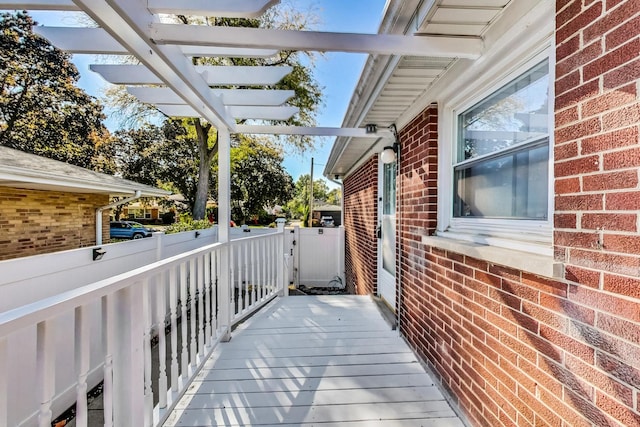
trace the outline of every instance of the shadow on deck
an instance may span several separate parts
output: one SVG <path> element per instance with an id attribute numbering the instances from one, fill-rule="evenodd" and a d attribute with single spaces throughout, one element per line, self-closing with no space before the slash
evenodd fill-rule
<path id="1" fill-rule="evenodd" d="M 463 425 L 407 345 L 386 323 L 370 297 L 335 295 L 277 299 L 235 330 L 231 341 L 218 346 L 165 423 L 165 427 L 180 426 L 233 426 L 250 425 L 273 426 L 409 426 L 458 427 Z"/>

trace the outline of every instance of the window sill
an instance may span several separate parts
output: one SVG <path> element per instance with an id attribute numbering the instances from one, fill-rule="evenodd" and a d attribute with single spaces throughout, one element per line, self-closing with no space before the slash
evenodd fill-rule
<path id="1" fill-rule="evenodd" d="M 432 236 L 423 236 L 422 243 L 426 245 L 472 257 L 481 260 L 501 265 L 545 277 L 558 279 L 564 277 L 564 265 L 556 261 L 550 256 L 509 249 L 442 237 Z"/>

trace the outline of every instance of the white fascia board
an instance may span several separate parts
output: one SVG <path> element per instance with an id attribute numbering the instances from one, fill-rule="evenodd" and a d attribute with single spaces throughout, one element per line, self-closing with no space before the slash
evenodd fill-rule
<path id="1" fill-rule="evenodd" d="M 279 107 L 237 106 L 229 106 L 229 113 L 236 119 L 276 120 L 281 121 L 288 120 L 300 110 L 296 107 L 287 106 Z M 164 114 L 170 117 L 200 117 L 194 109 L 187 105 L 178 105 L 156 104 L 156 107 Z"/>
<path id="2" fill-rule="evenodd" d="M 226 128 L 232 130 L 236 125 L 235 121 L 228 113 L 220 100 L 210 96 L 208 85 L 194 68 L 190 60 L 178 48 L 171 46 L 160 46 L 155 44 L 149 33 L 150 25 L 159 22 L 157 16 L 151 14 L 146 7 L 146 1 L 140 0 L 74 0 L 77 5 L 112 36 L 149 69 L 165 84 L 181 95 L 186 102 L 199 112 L 199 115 L 219 128 Z"/>
<path id="3" fill-rule="evenodd" d="M 279 3 L 281 0 L 184 0 L 177 2 L 174 0 L 147 0 L 149 10 L 154 13 L 180 14 L 185 15 L 216 16 L 235 18 L 255 18 L 261 16 L 269 8 Z"/>
<path id="4" fill-rule="evenodd" d="M 76 54 L 130 55 L 127 50 L 103 28 L 62 27 L 48 26 L 36 26 L 33 31 L 49 40 L 52 44 L 65 51 Z M 180 51 L 186 56 L 211 57 L 263 58 L 273 57 L 278 54 L 278 49 L 254 49 L 207 46 L 179 46 Z"/>
<path id="5" fill-rule="evenodd" d="M 272 85 L 276 83 L 292 71 L 292 67 L 286 66 L 271 67 L 265 66 L 195 66 L 193 70 L 200 74 L 199 78 L 205 82 L 207 86 L 205 92 L 211 95 L 209 86 L 220 85 Z M 114 84 L 137 85 L 163 85 L 163 81 L 143 65 L 121 64 L 117 65 L 107 64 L 92 64 L 89 69 L 99 74 L 107 81 Z"/>
<path id="6" fill-rule="evenodd" d="M 270 90 L 248 89 L 210 89 L 214 96 L 222 96 L 223 104 L 228 105 L 278 106 L 283 104 L 295 95 L 294 90 Z M 184 100 L 169 88 L 165 87 L 127 87 L 127 91 L 142 102 L 150 104 L 166 104 L 185 105 Z"/>
<path id="7" fill-rule="evenodd" d="M 407 55 L 441 57 L 478 58 L 483 51 L 483 41 L 477 37 L 451 37 L 412 35 L 364 34 L 252 28 L 200 26 L 194 25 L 152 23 L 150 33 L 152 38 L 157 44 L 217 46 L 309 51 L 329 51 L 391 55 Z"/>
<path id="8" fill-rule="evenodd" d="M 236 133 L 247 134 L 291 135 L 319 136 L 342 137 L 352 137 L 378 139 L 382 138 L 386 138 L 393 142 L 393 135 L 391 131 L 387 129 L 378 129 L 376 133 L 366 133 L 365 128 L 346 128 L 324 127 L 277 126 L 258 125 L 238 125 L 236 128 Z"/>
<path id="9" fill-rule="evenodd" d="M 0 9 L 11 10 L 33 10 L 56 11 L 78 11 L 81 9 L 70 0 L 24 0 L 19 2 L 13 1 L 4 1 L 0 0 Z"/>

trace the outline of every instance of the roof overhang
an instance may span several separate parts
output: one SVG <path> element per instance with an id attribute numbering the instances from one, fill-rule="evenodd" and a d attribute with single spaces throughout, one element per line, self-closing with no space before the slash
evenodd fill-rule
<path id="1" fill-rule="evenodd" d="M 139 190 L 142 197 L 167 197 L 171 192 L 117 177 L 93 171 L 58 161 L 23 152 L 5 147 L 0 147 L 0 186 L 25 189 L 67 192 L 102 194 L 113 196 L 132 196 Z"/>
<path id="2" fill-rule="evenodd" d="M 462 82 L 456 80 L 473 65 L 487 61 L 491 54 L 508 44 L 514 31 L 521 32 L 525 29 L 544 27 L 542 31 L 553 31 L 553 2 L 549 0 L 533 2 L 529 0 L 475 0 L 471 1 L 451 0 L 431 1 L 390 2 L 380 27 L 380 33 L 451 37 L 475 37 L 483 42 L 483 50 L 480 57 L 412 55 L 387 55 L 369 56 L 353 95 L 343 122 L 342 127 L 361 127 L 367 124 L 375 124 L 380 128 L 394 125 L 400 130 L 419 115 L 429 104 L 439 101 L 443 94 L 449 93 Z M 356 137 L 340 136 L 335 141 L 323 174 L 330 178 L 347 176 L 388 145 L 388 140 L 364 140 Z"/>

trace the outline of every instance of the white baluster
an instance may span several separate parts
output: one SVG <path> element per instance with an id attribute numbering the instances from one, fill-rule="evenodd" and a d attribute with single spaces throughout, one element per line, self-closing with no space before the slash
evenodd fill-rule
<path id="1" fill-rule="evenodd" d="M 235 292 L 236 265 L 235 246 L 232 242 L 228 244 L 229 260 L 230 271 L 229 278 L 227 285 L 228 289 L 228 292 L 230 292 L 229 306 L 231 319 L 235 318 L 236 315 Z"/>
<path id="2" fill-rule="evenodd" d="M 165 330 L 166 308 L 166 291 L 167 271 L 163 270 L 160 277 L 160 281 L 156 287 L 156 306 L 157 318 L 156 322 L 158 326 L 158 346 L 159 368 L 159 379 L 158 386 L 159 400 L 158 405 L 160 409 L 166 408 L 167 404 L 167 391 L 168 385 L 166 367 L 166 335 Z"/>
<path id="3" fill-rule="evenodd" d="M 241 314 L 244 310 L 243 283 L 244 279 L 245 281 L 244 273 L 242 252 L 243 242 L 239 242 L 238 247 L 238 254 L 237 258 L 238 258 L 237 266 L 238 270 L 238 308 L 237 312 Z"/>
<path id="4" fill-rule="evenodd" d="M 203 260 L 204 268 L 204 282 L 205 304 L 205 311 L 204 315 L 205 321 L 205 344 L 208 350 L 211 346 L 212 329 L 211 326 L 212 322 L 211 313 L 211 294 L 212 282 L 211 278 L 212 266 L 211 252 L 206 252 Z"/>
<path id="5" fill-rule="evenodd" d="M 220 337 L 222 341 L 228 341 L 230 338 L 231 315 L 233 307 L 233 303 L 230 294 L 231 289 L 230 280 L 230 271 L 232 271 L 230 261 L 230 244 L 226 243 L 221 247 L 218 262 L 218 286 L 219 296 L 218 301 L 219 307 L 218 326 L 220 329 L 221 336 Z"/>
<path id="6" fill-rule="evenodd" d="M 267 255 L 268 249 L 267 242 L 264 238 L 261 243 L 261 253 L 262 275 L 263 279 L 261 281 L 261 301 L 265 298 L 267 294 L 268 272 L 267 259 Z"/>
<path id="7" fill-rule="evenodd" d="M 52 417 L 51 404 L 54 393 L 55 381 L 55 341 L 54 332 L 55 326 L 51 320 L 41 322 L 37 324 L 37 348 L 36 352 L 37 368 L 37 387 L 40 397 L 40 405 L 38 419 L 39 427 L 51 427 Z"/>
<path id="8" fill-rule="evenodd" d="M 151 350 L 152 328 L 152 317 L 150 304 L 149 283 L 150 279 L 146 277 L 143 281 L 142 301 L 143 319 L 143 341 L 144 345 L 143 349 L 144 363 L 144 423 L 145 427 L 151 427 L 153 424 L 153 402 L 152 379 L 152 359 Z"/>
<path id="9" fill-rule="evenodd" d="M 104 359 L 103 376 L 104 374 L 103 387 L 103 401 L 104 427 L 113 427 L 113 354 L 114 332 L 114 317 L 113 310 L 114 306 L 112 294 L 101 298 L 102 320 L 102 338 Z"/>
<path id="10" fill-rule="evenodd" d="M 179 374 L 178 359 L 178 347 L 177 336 L 178 332 L 177 321 L 178 308 L 177 306 L 178 294 L 177 290 L 178 286 L 176 268 L 172 267 L 170 270 L 169 289 L 170 291 L 169 296 L 171 331 L 171 388 L 174 393 L 178 391 L 178 378 Z"/>
<path id="11" fill-rule="evenodd" d="M 8 376 L 9 372 L 8 361 L 8 346 L 6 337 L 0 337 L 0 427 L 8 427 L 9 423 L 8 416 Z"/>
<path id="12" fill-rule="evenodd" d="M 258 282 L 256 274 L 257 263 L 256 260 L 256 241 L 252 239 L 251 244 L 250 252 L 251 262 L 251 267 L 252 299 L 252 303 L 256 305 L 257 299 L 256 301 L 257 289 L 257 282 Z"/>
<path id="13" fill-rule="evenodd" d="M 188 376 L 188 344 L 189 338 L 188 333 L 187 292 L 187 265 L 186 262 L 180 264 L 180 288 L 181 310 L 181 341 L 182 345 L 181 358 L 181 372 L 185 380 Z"/>
<path id="14" fill-rule="evenodd" d="M 220 252 L 218 248 L 212 253 L 211 260 L 212 272 L 211 276 L 212 282 L 212 287 L 211 294 L 212 300 L 211 304 L 212 310 L 212 324 L 211 326 L 213 334 L 217 337 L 218 335 L 217 329 L 219 324 L 220 309 L 218 305 L 220 300 L 218 296 L 219 288 L 219 278 Z"/>
<path id="15" fill-rule="evenodd" d="M 205 294 L 204 290 L 205 286 L 204 271 L 205 270 L 204 266 L 205 256 L 201 256 L 197 258 L 198 278 L 197 282 L 198 296 L 198 321 L 199 325 L 198 332 L 198 343 L 199 355 L 201 356 L 201 360 L 204 355 L 205 325 L 205 321 L 206 321 L 204 309 L 205 299 Z"/>
<path id="16" fill-rule="evenodd" d="M 249 266 L 248 249 L 249 241 L 243 245 L 244 275 L 244 283 L 242 288 L 244 292 L 245 298 L 245 306 L 247 310 L 251 306 L 250 291 L 249 286 L 250 282 L 249 277 Z"/>
<path id="17" fill-rule="evenodd" d="M 75 365 L 77 378 L 76 393 L 76 425 L 79 427 L 86 427 L 88 423 L 88 414 L 87 391 L 88 391 L 87 380 L 88 372 L 90 368 L 90 332 L 88 315 L 86 306 L 80 306 L 75 309 Z"/>
<path id="18" fill-rule="evenodd" d="M 190 332 L 190 372 L 194 372 L 197 364 L 196 358 L 197 354 L 197 335 L 198 333 L 197 328 L 196 301 L 197 296 L 196 293 L 196 286 L 197 276 L 196 261 L 193 257 L 189 262 L 189 282 L 190 304 L 190 319 L 191 323 Z"/>

